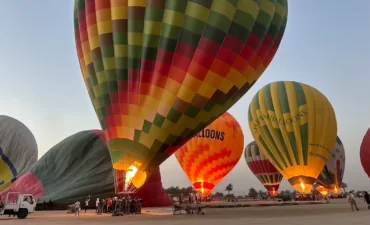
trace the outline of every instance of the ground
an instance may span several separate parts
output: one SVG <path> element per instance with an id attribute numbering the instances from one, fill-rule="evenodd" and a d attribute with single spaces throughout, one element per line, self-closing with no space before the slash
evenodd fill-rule
<path id="1" fill-rule="evenodd" d="M 285 225 L 289 224 L 294 225 L 310 225 L 314 224 L 337 225 L 347 224 L 354 225 L 360 225 L 370 224 L 368 222 L 370 211 L 365 203 L 360 199 L 357 200 L 360 211 L 356 212 L 352 212 L 348 203 L 344 200 L 338 201 L 334 201 L 328 204 L 308 205 L 275 206 L 265 207 L 232 208 L 220 209 L 205 209 L 205 215 L 179 215 L 173 216 L 170 208 L 148 208 L 143 210 L 143 214 L 120 217 L 114 217 L 107 215 L 98 216 L 92 211 L 86 213 L 82 211 L 79 217 L 66 213 L 66 211 L 42 212 L 37 212 L 29 216 L 26 220 L 21 220 L 14 218 L 9 218 L 6 216 L 0 217 L 0 225 L 11 225 L 15 224 L 28 225 L 55 225 L 64 224 L 83 225 L 81 224 L 92 225 L 104 224 L 111 225 L 121 224 L 130 225 L 186 225 L 191 224 L 195 225 L 199 224 L 204 225 L 244 225 L 248 224 L 255 225 Z"/>

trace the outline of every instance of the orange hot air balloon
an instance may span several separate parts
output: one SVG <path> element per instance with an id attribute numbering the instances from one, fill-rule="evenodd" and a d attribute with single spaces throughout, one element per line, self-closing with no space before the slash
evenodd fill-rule
<path id="1" fill-rule="evenodd" d="M 197 134 L 189 141 L 177 150 L 175 153 L 176 158 L 184 171 L 187 175 L 196 190 L 204 196 L 208 196 L 215 185 L 221 181 L 234 167 L 238 162 L 242 156 L 244 143 L 244 137 L 240 126 L 233 116 L 226 112 L 211 124 Z"/>

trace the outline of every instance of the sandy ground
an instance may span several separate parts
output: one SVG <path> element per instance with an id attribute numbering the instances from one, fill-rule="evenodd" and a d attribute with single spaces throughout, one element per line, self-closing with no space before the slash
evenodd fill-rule
<path id="1" fill-rule="evenodd" d="M 205 215 L 179 215 L 173 216 L 170 208 L 148 208 L 143 210 L 143 214 L 118 217 L 113 217 L 109 215 L 104 215 L 98 216 L 92 211 L 86 213 L 82 211 L 80 217 L 68 214 L 64 211 L 44 212 L 37 212 L 31 215 L 26 220 L 20 220 L 16 218 L 9 218 L 6 216 L 0 217 L 0 225 L 10 225 L 14 224 L 21 225 L 52 225 L 63 224 L 78 225 L 82 224 L 91 225 L 105 224 L 110 225 L 122 224 L 129 225 L 186 225 L 191 224 L 195 225 L 199 224 L 206 225 L 243 225 L 247 224 L 258 225 L 285 225 L 289 224 L 294 225 L 310 225 L 314 224 L 339 225 L 345 224 L 356 225 L 358 224 L 365 225 L 369 224 L 370 210 L 367 209 L 367 205 L 360 200 L 357 201 L 360 211 L 356 212 L 352 212 L 348 203 L 344 200 L 340 201 L 334 201 L 330 204 L 310 205 L 259 207 L 222 209 L 205 209 Z"/>

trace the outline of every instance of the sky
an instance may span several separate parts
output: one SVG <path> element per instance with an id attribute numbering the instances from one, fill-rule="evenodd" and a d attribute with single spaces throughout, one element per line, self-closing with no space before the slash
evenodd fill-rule
<path id="1" fill-rule="evenodd" d="M 344 179 L 350 189 L 370 190 L 370 180 L 365 174 L 359 161 L 359 148 L 363 137 L 370 124 L 370 66 L 370 1 L 366 0 L 347 1 L 343 0 L 328 0 L 294 1 L 290 0 L 287 28 L 281 45 L 273 61 L 258 81 L 241 100 L 236 103 L 229 111 L 239 122 L 243 130 L 245 138 L 245 145 L 253 140 L 247 122 L 247 109 L 252 97 L 262 86 L 277 80 L 294 80 L 314 86 L 328 97 L 335 109 L 338 123 L 338 134 L 345 146 L 347 161 Z M 40 0 L 24 1 L 4 0 L 0 9 L 0 25 L 1 29 L 0 40 L 0 114 L 13 117 L 23 122 L 33 133 L 39 145 L 39 158 L 50 148 L 68 136 L 80 131 L 99 127 L 98 121 L 87 94 L 78 63 L 75 47 L 73 25 L 73 0 L 53 1 Z M 234 192 L 238 194 L 246 194 L 249 188 L 263 189 L 263 187 L 250 171 L 242 157 L 234 169 L 215 187 L 215 191 L 223 191 L 230 181 L 234 186 Z M 162 179 L 165 188 L 172 185 L 185 186 L 191 185 L 173 155 L 161 165 Z M 288 189 L 289 185 L 284 180 L 281 189 Z"/>

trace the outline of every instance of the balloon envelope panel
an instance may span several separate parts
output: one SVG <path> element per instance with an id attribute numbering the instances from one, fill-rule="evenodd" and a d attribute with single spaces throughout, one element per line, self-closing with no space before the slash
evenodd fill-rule
<path id="1" fill-rule="evenodd" d="M 261 150 L 270 160 L 283 176 L 300 192 L 309 193 L 312 187 L 327 161 L 332 153 L 336 138 L 337 130 L 337 124 L 334 110 L 328 99 L 318 90 L 308 85 L 302 83 L 291 81 L 277 81 L 269 84 L 260 89 L 250 103 L 248 115 L 249 125 L 251 131 L 254 138 Z"/>
<path id="2" fill-rule="evenodd" d="M 239 161 L 243 151 L 244 137 L 240 125 L 230 114 L 227 112 L 220 117 L 200 132 L 174 153 L 180 165 L 192 183 L 195 189 L 204 196 L 208 196 L 215 185 L 221 181 L 234 167 Z"/>
<path id="3" fill-rule="evenodd" d="M 208 0 L 204 1 L 186 0 L 107 1 L 95 0 L 75 0 L 74 21 L 76 48 L 83 77 L 93 105 L 107 140 L 114 168 L 121 170 L 126 170 L 133 165 L 141 171 L 138 180 L 146 179 L 144 171 L 149 172 L 163 162 L 180 146 L 190 138 L 221 115 L 246 93 L 268 66 L 277 51 L 285 30 L 288 9 L 286 0 L 261 1 L 247 0 L 226 1 L 222 0 Z"/>
<path id="4" fill-rule="evenodd" d="M 264 186 L 271 195 L 277 195 L 279 186 L 283 177 L 281 174 L 274 166 L 264 154 L 260 151 L 258 146 L 254 140 L 246 146 L 244 154 L 246 162 L 248 166 L 252 172 L 259 180 Z"/>
<path id="5" fill-rule="evenodd" d="M 345 150 L 342 142 L 339 137 L 337 137 L 333 152 L 332 153 L 327 162 L 319 176 L 317 182 L 326 188 L 330 190 L 330 192 L 335 193 L 339 193 L 341 189 L 341 185 L 343 178 L 345 167 Z"/>
<path id="6" fill-rule="evenodd" d="M 36 140 L 31 132 L 24 124 L 17 120 L 8 116 L 0 115 L 0 191 L 4 190 L 8 186 L 15 181 L 17 176 L 33 165 L 37 161 L 38 155 L 38 150 Z"/>

